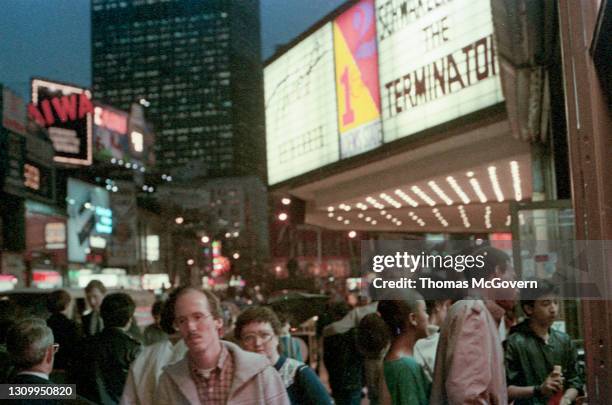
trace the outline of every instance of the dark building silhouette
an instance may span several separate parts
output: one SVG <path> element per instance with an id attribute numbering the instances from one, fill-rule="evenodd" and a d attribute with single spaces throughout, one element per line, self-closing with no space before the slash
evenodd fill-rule
<path id="1" fill-rule="evenodd" d="M 129 110 L 130 103 L 143 99 L 142 103 L 148 106 L 146 113 L 156 128 L 156 155 L 159 168 L 165 170 L 196 162 L 212 177 L 225 176 L 257 175 L 265 181 L 265 156 L 264 111 L 261 58 L 259 0 L 92 0 L 92 72 L 94 97 L 122 109 Z"/>

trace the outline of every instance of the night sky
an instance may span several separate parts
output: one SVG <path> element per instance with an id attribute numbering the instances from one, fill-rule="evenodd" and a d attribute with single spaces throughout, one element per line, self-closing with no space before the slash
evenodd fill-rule
<path id="1" fill-rule="evenodd" d="M 29 101 L 29 84 L 31 76 L 38 76 L 88 87 L 91 85 L 90 0 L 3 0 L 0 15 L 0 82 L 14 90 Z M 272 55 L 276 46 L 290 41 L 308 28 L 321 18 L 344 2 L 340 0 L 260 0 L 261 8 L 262 43 L 262 55 L 264 59 Z"/>

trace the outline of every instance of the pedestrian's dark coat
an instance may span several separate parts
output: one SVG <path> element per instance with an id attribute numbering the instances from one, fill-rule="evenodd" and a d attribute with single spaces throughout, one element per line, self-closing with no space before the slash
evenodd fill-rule
<path id="1" fill-rule="evenodd" d="M 70 369 L 70 379 L 77 384 L 77 390 L 79 394 L 96 403 L 113 404 L 119 403 L 127 377 L 130 366 L 141 350 L 141 346 L 139 342 L 131 337 L 125 332 L 119 328 L 110 327 L 105 329 L 95 336 L 85 339 L 77 350 L 74 361 Z"/>
<path id="2" fill-rule="evenodd" d="M 81 332 L 78 324 L 61 313 L 53 313 L 47 320 L 47 324 L 53 332 L 54 339 L 60 346 L 58 351 L 55 356 L 54 365 L 54 369 L 59 369 L 63 370 L 67 368 L 70 360 L 69 358 L 73 350 L 79 341 L 81 336 Z"/>
<path id="3" fill-rule="evenodd" d="M 505 358 L 506 372 L 508 385 L 521 386 L 537 386 L 541 385 L 556 365 L 561 365 L 564 379 L 564 391 L 572 387 L 582 392 L 582 381 L 577 372 L 577 354 L 576 349 L 569 336 L 564 333 L 551 328 L 549 332 L 548 343 L 533 332 L 529 325 L 529 321 L 527 320 L 511 329 L 510 335 L 505 343 Z M 547 400 L 542 398 L 515 399 L 515 405 L 532 405 L 546 404 Z"/>

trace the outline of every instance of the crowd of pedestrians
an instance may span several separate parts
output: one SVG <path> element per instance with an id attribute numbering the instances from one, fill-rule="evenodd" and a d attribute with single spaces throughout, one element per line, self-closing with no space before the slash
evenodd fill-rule
<path id="1" fill-rule="evenodd" d="M 357 405 L 361 403 L 362 387 L 366 386 L 370 404 L 410 405 L 415 404 L 562 404 L 585 403 L 583 377 L 580 373 L 576 348 L 568 335 L 551 327 L 559 314 L 559 297 L 555 285 L 545 280 L 538 280 L 538 287 L 519 291 L 508 289 L 503 291 L 487 289 L 470 290 L 468 295 L 458 295 L 456 291 L 407 290 L 394 293 L 392 299 L 376 301 L 353 309 L 341 319 L 323 327 L 324 363 L 330 373 L 329 380 L 333 398 L 337 404 Z M 508 255 L 497 249 L 486 246 L 472 253 L 485 257 L 484 266 L 477 271 L 465 272 L 467 277 L 509 280 L 514 276 Z M 517 304 L 521 305 L 525 318 L 518 324 L 516 313 Z M 355 373 L 355 367 L 364 372 Z"/>
<path id="2" fill-rule="evenodd" d="M 250 300 L 242 301 L 231 296 L 222 303 L 214 292 L 187 286 L 172 290 L 166 300 L 157 302 L 152 309 L 154 322 L 140 334 L 134 321 L 135 302 L 124 292 L 108 293 L 102 283 L 93 280 L 84 291 L 91 310 L 79 323 L 67 317 L 72 297 L 61 289 L 48 295 L 47 305 L 50 316 L 45 320 L 33 317 L 15 319 L 3 315 L 1 320 L 0 382 L 45 384 L 76 383 L 79 403 L 116 404 L 319 404 L 359 405 L 363 403 L 404 405 L 431 404 L 571 404 L 582 400 L 584 380 L 579 372 L 576 349 L 568 335 L 551 327 L 559 313 L 559 297 L 554 285 L 539 279 L 538 288 L 521 291 L 519 298 L 512 290 L 501 298 L 487 290 L 471 291 L 469 296 L 456 296 L 453 291 L 435 294 L 427 290 L 405 290 L 391 299 L 364 303 L 351 309 L 343 302 L 331 302 L 318 319 L 319 360 L 307 363 L 309 351 L 304 342 L 291 335 L 291 315 Z M 509 257 L 499 250 L 484 247 L 485 265 L 477 276 L 488 279 L 512 277 Z M 0 301 L 1 314 L 12 314 L 9 303 Z M 519 323 L 515 314 L 519 305 L 525 318 Z"/>

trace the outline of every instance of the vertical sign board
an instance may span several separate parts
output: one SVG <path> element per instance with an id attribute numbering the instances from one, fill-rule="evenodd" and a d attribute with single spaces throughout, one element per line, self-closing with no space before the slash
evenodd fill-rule
<path id="1" fill-rule="evenodd" d="M 18 134 L 25 135 L 26 131 L 26 109 L 23 100 L 7 87 L 2 87 L 2 107 L 3 111 L 2 120 L 2 126 L 7 129 Z"/>
<path id="2" fill-rule="evenodd" d="M 383 116 L 384 142 L 390 142 L 440 124 L 503 101 L 493 31 L 490 0 L 458 0 L 418 1 L 376 0 L 378 48 L 380 64 L 380 84 Z"/>
<path id="3" fill-rule="evenodd" d="M 99 236 L 93 240 L 107 239 L 112 232 L 112 212 L 110 208 L 108 192 L 100 187 L 95 186 L 69 177 L 68 182 L 68 203 L 67 207 L 68 217 L 68 255 L 69 261 L 81 263 L 86 262 L 87 256 L 91 251 L 92 247 L 97 248 L 89 245 L 93 237 Z"/>
<path id="4" fill-rule="evenodd" d="M 376 22 L 374 0 L 362 0 L 338 17 L 333 23 L 334 39 L 335 73 L 339 133 L 341 158 L 346 158 L 375 148 L 381 145 L 382 139 L 380 112 L 380 98 L 378 76 L 378 56 L 376 40 Z"/>
<path id="5" fill-rule="evenodd" d="M 339 160 L 338 132 L 337 115 L 334 107 L 336 104 L 332 31 L 332 23 L 327 23 L 277 59 L 270 63 L 264 71 L 267 156 L 269 184 L 275 184 L 333 162 Z"/>
<path id="6" fill-rule="evenodd" d="M 131 157 L 146 167 L 152 167 L 155 163 L 155 155 L 154 151 L 155 135 L 150 125 L 145 118 L 144 106 L 136 103 L 131 104 L 128 126 L 129 140 L 128 144 L 129 146 L 128 150 Z"/>
<path id="7" fill-rule="evenodd" d="M 28 114 L 37 124 L 48 129 L 49 136 L 53 143 L 55 151 L 54 161 L 62 163 L 77 165 L 91 165 L 92 159 L 93 106 L 90 91 L 82 88 L 48 81 L 40 79 L 32 79 L 32 102 L 28 106 Z"/>
<path id="8" fill-rule="evenodd" d="M 49 140 L 40 136 L 40 134 L 27 133 L 25 137 L 27 152 L 23 167 L 24 184 L 26 193 L 26 197 L 46 203 L 55 204 L 55 170 L 53 162 L 54 152 L 53 146 Z M 35 131 L 40 129 L 38 126 L 31 126 L 28 128 Z"/>
<path id="9" fill-rule="evenodd" d="M 25 192 L 24 181 L 24 174 L 23 170 L 26 157 L 26 140 L 23 136 L 12 132 L 6 131 L 0 129 L 0 174 L 4 173 L 3 178 L 0 178 L 0 183 L 4 192 L 13 195 L 23 197 Z"/>
<path id="10" fill-rule="evenodd" d="M 0 191 L 22 197 L 24 192 L 23 181 L 23 174 L 22 170 L 25 158 L 26 150 L 26 141 L 23 135 L 25 132 L 25 116 L 21 110 L 25 109 L 22 99 L 16 95 L 8 88 L 0 85 L 2 92 L 0 100 L 0 106 L 2 110 L 2 124 L 0 127 Z"/>
<path id="11" fill-rule="evenodd" d="M 108 258 L 108 266 L 124 267 L 136 265 L 138 260 L 137 253 L 138 234 L 137 223 L 137 208 L 135 187 L 133 183 L 124 181 L 117 181 L 118 192 L 110 194 L 111 207 L 113 212 L 113 231 L 110 243 L 110 254 Z"/>

